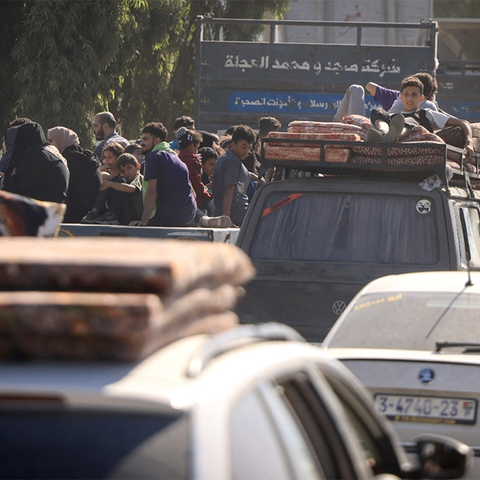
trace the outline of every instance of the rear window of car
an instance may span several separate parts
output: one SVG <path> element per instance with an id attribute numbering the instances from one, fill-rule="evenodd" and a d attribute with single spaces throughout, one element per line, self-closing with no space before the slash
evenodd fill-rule
<path id="1" fill-rule="evenodd" d="M 375 293 L 364 295 L 357 300 L 353 308 L 349 310 L 326 339 L 325 345 L 330 348 L 364 348 L 436 351 L 436 342 L 451 342 L 480 343 L 480 333 L 478 329 L 478 320 L 480 316 L 480 295 L 468 293 L 423 292 L 409 293 L 400 292 Z M 454 349 L 447 350 L 453 353 Z"/>
<path id="2" fill-rule="evenodd" d="M 40 478 L 59 479 L 144 478 L 187 478 L 188 474 L 187 439 L 187 416 L 174 417 L 169 416 L 81 411 L 51 411 L 1 410 L 0 415 L 0 478 L 19 479 L 36 479 Z"/>
<path id="3" fill-rule="evenodd" d="M 249 252 L 252 259 L 265 260 L 285 260 L 388 264 L 409 265 L 433 265 L 439 261 L 439 241 L 436 220 L 435 203 L 424 197 L 372 195 L 365 194 L 305 193 L 282 193 L 272 194 L 268 197 Z M 429 208 L 422 208 L 426 203 Z"/>

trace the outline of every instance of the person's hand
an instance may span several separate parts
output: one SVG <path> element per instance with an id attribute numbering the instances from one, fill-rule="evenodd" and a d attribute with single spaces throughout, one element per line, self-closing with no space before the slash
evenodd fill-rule
<path id="1" fill-rule="evenodd" d="M 129 223 L 130 226 L 146 226 L 146 223 L 144 223 L 140 220 L 134 220 Z"/>

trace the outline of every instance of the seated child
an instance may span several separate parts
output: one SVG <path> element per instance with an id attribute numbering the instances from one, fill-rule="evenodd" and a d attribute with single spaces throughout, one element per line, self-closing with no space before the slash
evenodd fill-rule
<path id="1" fill-rule="evenodd" d="M 178 156 L 186 165 L 188 169 L 190 182 L 196 196 L 197 210 L 193 224 L 203 227 L 224 228 L 230 227 L 231 222 L 228 216 L 211 217 L 204 214 L 213 211 L 213 205 L 208 207 L 214 195 L 207 190 L 201 179 L 202 167 L 200 159 L 197 155 L 198 147 L 202 140 L 201 134 L 194 130 L 189 130 L 184 127 L 180 127 L 175 134 L 179 145 L 180 150 Z"/>
<path id="2" fill-rule="evenodd" d="M 178 156 L 187 166 L 189 173 L 189 179 L 195 194 L 197 206 L 199 210 L 205 210 L 208 202 L 210 202 L 213 197 L 211 193 L 209 193 L 202 181 L 201 175 L 202 173 L 202 165 L 197 153 L 200 144 L 202 140 L 201 134 L 194 130 L 188 130 L 184 127 L 182 127 L 177 130 L 176 135 L 180 150 Z"/>
<path id="3" fill-rule="evenodd" d="M 120 183 L 108 180 L 104 181 L 100 188 L 105 190 L 111 189 L 112 193 L 107 212 L 100 217 L 94 220 L 95 223 L 104 224 L 115 224 L 128 225 L 132 222 L 140 219 L 143 211 L 142 182 L 143 178 L 139 171 L 141 166 L 133 154 L 125 153 L 118 157 L 117 164 L 122 176 L 126 181 L 126 183 Z"/>
<path id="4" fill-rule="evenodd" d="M 134 155 L 141 166 L 144 161 L 144 155 L 143 155 L 141 146 L 137 143 L 132 143 L 126 147 L 125 148 L 124 153 L 130 153 Z"/>
<path id="5" fill-rule="evenodd" d="M 417 78 L 412 76 L 404 79 L 401 84 L 400 95 L 403 106 L 403 113 L 390 115 L 384 109 L 372 109 L 371 120 L 374 127 L 367 131 L 366 141 L 377 142 L 392 143 L 403 137 L 407 131 L 417 125 L 421 125 L 432 133 L 436 130 L 440 130 L 448 126 L 460 126 L 464 132 L 466 140 L 465 147 L 467 151 L 466 159 L 473 155 L 473 148 L 471 127 L 467 121 L 456 118 L 447 114 L 429 109 L 421 109 L 420 104 L 424 100 L 423 89 L 423 83 Z"/>
<path id="6" fill-rule="evenodd" d="M 216 163 L 219 157 L 218 151 L 210 147 L 203 147 L 198 150 L 198 156 L 200 157 L 202 168 L 202 182 L 209 191 L 211 191 L 211 184 L 213 175 L 213 171 Z"/>
<path id="7" fill-rule="evenodd" d="M 213 171 L 216 163 L 219 157 L 219 155 L 216 149 L 209 147 L 203 147 L 198 150 L 198 155 L 201 161 L 202 169 L 202 182 L 209 193 L 212 193 L 211 186 L 212 188 L 212 183 Z M 206 210 L 208 215 L 213 215 L 215 210 L 214 203 L 214 199 L 206 204 Z"/>
<path id="8" fill-rule="evenodd" d="M 104 165 L 99 168 L 102 172 L 102 183 L 93 207 L 89 213 L 82 218 L 81 223 L 93 224 L 94 223 L 104 223 L 105 218 L 101 219 L 102 216 L 107 213 L 108 206 L 111 201 L 112 194 L 114 190 L 103 184 L 108 180 L 109 184 L 116 183 L 120 184 L 126 182 L 117 166 L 117 159 L 124 151 L 124 146 L 117 142 L 110 142 L 104 146 L 102 153 Z M 96 222 L 99 218 L 103 221 Z"/>

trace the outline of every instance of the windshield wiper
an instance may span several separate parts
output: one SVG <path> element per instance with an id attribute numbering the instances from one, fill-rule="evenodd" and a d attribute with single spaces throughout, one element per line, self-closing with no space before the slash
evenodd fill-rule
<path id="1" fill-rule="evenodd" d="M 461 353 L 469 352 L 480 351 L 480 343 L 470 342 L 450 342 L 446 341 L 442 342 L 437 341 L 436 344 L 436 352 L 440 352 L 443 348 L 458 347 L 475 347 L 473 348 L 468 348 L 463 352 Z"/>

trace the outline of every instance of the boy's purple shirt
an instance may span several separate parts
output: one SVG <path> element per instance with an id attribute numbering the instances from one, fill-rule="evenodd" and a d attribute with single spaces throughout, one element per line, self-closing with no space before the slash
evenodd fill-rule
<path id="1" fill-rule="evenodd" d="M 391 108 L 396 99 L 400 96 L 400 91 L 386 88 L 378 85 L 375 91 L 374 100 L 381 104 L 383 109 L 387 111 Z"/>

